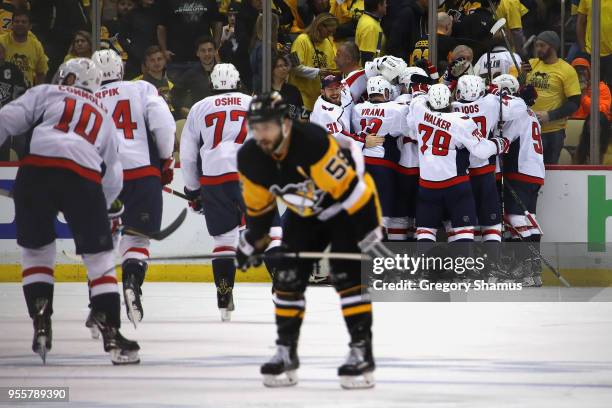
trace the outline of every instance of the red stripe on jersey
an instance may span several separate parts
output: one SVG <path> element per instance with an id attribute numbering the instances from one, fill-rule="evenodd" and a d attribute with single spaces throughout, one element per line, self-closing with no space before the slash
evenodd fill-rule
<path id="1" fill-rule="evenodd" d="M 362 76 L 365 75 L 365 70 L 361 70 L 354 73 L 354 74 L 346 78 L 345 79 L 346 84 L 350 87 L 354 82 Z"/>
<path id="2" fill-rule="evenodd" d="M 161 177 L 160 169 L 150 165 L 138 168 L 125 170 L 123 171 L 124 181 L 128 181 L 152 176 L 159 178 Z"/>
<path id="3" fill-rule="evenodd" d="M 117 280 L 115 277 L 111 276 L 103 276 L 99 278 L 89 282 L 89 286 L 90 288 L 98 285 L 107 284 L 117 284 Z"/>
<path id="4" fill-rule="evenodd" d="M 544 179 L 519 173 L 504 173 L 504 177 L 508 179 L 509 180 L 515 180 L 528 183 L 542 185 L 544 184 Z"/>
<path id="5" fill-rule="evenodd" d="M 359 134 L 352 134 L 343 130 L 340 133 L 357 141 L 360 142 L 364 143 L 365 141 L 365 136 L 359 136 Z"/>
<path id="6" fill-rule="evenodd" d="M 435 235 L 435 233 L 433 231 L 421 229 L 417 229 L 416 232 L 418 234 L 424 234 Z"/>
<path id="7" fill-rule="evenodd" d="M 148 257 L 150 256 L 150 255 L 149 251 L 145 248 L 135 247 L 131 247 L 124 252 L 124 255 L 128 253 L 129 252 L 133 252 L 140 253 Z"/>
<path id="8" fill-rule="evenodd" d="M 421 178 L 419 181 L 420 186 L 432 189 L 439 189 L 446 188 L 463 183 L 469 181 L 469 176 L 456 176 L 447 180 L 437 181 L 433 181 L 425 180 Z"/>
<path id="9" fill-rule="evenodd" d="M 490 229 L 482 231 L 482 235 L 497 235 L 502 236 L 501 231 L 493 229 Z"/>
<path id="10" fill-rule="evenodd" d="M 462 229 L 464 230 L 452 231 L 447 231 L 447 236 L 451 237 L 452 236 L 463 234 L 473 234 L 475 230 L 471 229 Z"/>
<path id="11" fill-rule="evenodd" d="M 33 155 L 29 155 L 20 160 L 20 165 L 24 166 L 45 167 L 60 168 L 69 170 L 84 178 L 99 184 L 101 183 L 101 176 L 99 172 L 85 167 L 69 159 L 63 158 L 56 158 Z"/>
<path id="12" fill-rule="evenodd" d="M 502 174 L 498 172 L 496 172 L 496 181 L 501 181 L 502 178 Z"/>
<path id="13" fill-rule="evenodd" d="M 217 176 L 200 176 L 199 180 L 201 185 L 216 185 L 221 184 L 232 181 L 239 181 L 239 176 L 237 172 L 231 172 L 233 173 L 228 173 Z"/>
<path id="14" fill-rule="evenodd" d="M 46 267 L 32 267 L 26 269 L 22 271 L 22 276 L 23 278 L 36 274 L 46 274 L 51 276 L 55 275 L 53 269 Z"/>
<path id="15" fill-rule="evenodd" d="M 407 232 L 409 230 L 406 228 L 387 228 L 387 232 L 390 234 L 402 234 Z"/>
<path id="16" fill-rule="evenodd" d="M 396 171 L 397 171 L 402 174 L 412 176 L 418 176 L 419 174 L 419 167 L 416 167 L 410 168 L 399 165 L 398 164 Z"/>
<path id="17" fill-rule="evenodd" d="M 495 165 L 487 165 L 482 167 L 476 168 L 469 168 L 469 175 L 472 176 L 478 176 L 486 174 L 495 172 Z"/>
<path id="18" fill-rule="evenodd" d="M 236 251 L 236 248 L 231 246 L 218 246 L 213 249 L 213 253 L 229 251 L 234 252 Z"/>

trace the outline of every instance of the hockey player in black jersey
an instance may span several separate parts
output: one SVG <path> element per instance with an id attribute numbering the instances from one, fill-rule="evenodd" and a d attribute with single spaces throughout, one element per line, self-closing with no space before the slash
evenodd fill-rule
<path id="1" fill-rule="evenodd" d="M 363 156 L 354 143 L 343 146 L 318 126 L 294 122 L 288 118 L 286 105 L 277 92 L 255 96 L 250 105 L 247 118 L 253 138 L 244 144 L 238 154 L 238 165 L 247 212 L 247 228 L 241 235 L 237 254 L 238 266 L 245 270 L 265 248 L 269 241 L 268 232 L 275 213 L 277 197 L 287 205 L 288 212 L 285 216 L 283 247 L 286 252 L 321 251 L 331 244 L 331 252 L 360 252 L 381 239 L 380 212 L 376 190 L 372 178 L 364 170 Z M 276 355 L 260 368 L 266 386 L 284 386 L 297 384 L 296 370 L 299 366 L 297 347 L 300 330 L 305 310 L 304 294 L 312 267 L 313 260 L 285 258 L 278 269 L 274 281 L 274 300 L 278 338 Z M 372 351 L 372 307 L 369 295 L 361 283 L 359 262 L 331 260 L 331 279 L 341 298 L 342 310 L 351 339 L 349 356 L 338 372 L 343 388 L 364 388 L 374 386 L 372 373 L 375 366 Z"/>

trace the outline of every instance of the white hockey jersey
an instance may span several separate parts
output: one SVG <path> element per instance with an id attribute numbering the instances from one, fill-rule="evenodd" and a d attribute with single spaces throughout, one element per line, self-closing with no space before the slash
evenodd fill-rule
<path id="1" fill-rule="evenodd" d="M 105 84 L 96 91 L 96 95 L 102 102 L 115 122 L 117 140 L 119 141 L 119 152 L 124 174 L 124 180 L 132 180 L 144 177 L 153 176 L 160 177 L 160 160 L 170 158 L 173 153 L 176 128 L 174 119 L 166 103 L 152 84 L 144 81 L 118 81 Z"/>
<path id="2" fill-rule="evenodd" d="M 357 142 L 361 148 L 364 142 L 363 136 L 350 133 L 350 110 L 346 110 L 341 106 L 328 102 L 321 95 L 316 101 L 310 116 L 310 122 L 318 125 L 324 128 L 338 140 L 348 140 Z"/>
<path id="3" fill-rule="evenodd" d="M 503 129 L 503 136 L 511 141 L 510 149 L 504 157 L 504 177 L 513 180 L 513 179 L 536 184 L 544 184 L 545 172 L 545 168 L 543 160 L 543 149 L 540 123 L 532 110 L 526 105 L 522 99 L 515 97 L 507 97 L 509 109 L 508 119 L 505 123 Z"/>
<path id="4" fill-rule="evenodd" d="M 488 67 L 490 63 L 492 77 L 494 78 L 499 75 L 509 73 L 510 69 L 514 64 L 509 51 L 505 47 L 499 46 L 495 46 L 487 58 L 487 53 L 485 53 L 481 56 L 474 66 L 474 75 L 487 76 L 488 74 Z M 522 60 L 518 54 L 514 53 L 514 56 L 520 67 Z"/>
<path id="5" fill-rule="evenodd" d="M 419 157 L 420 185 L 429 188 L 446 188 L 469 180 L 467 173 L 470 153 L 482 159 L 486 159 L 498 151 L 495 143 L 483 137 L 476 124 L 470 117 L 458 112 L 447 113 L 431 111 L 426 105 L 427 97 L 424 95 L 413 98 L 407 120 L 411 137 L 418 140 Z"/>
<path id="6" fill-rule="evenodd" d="M 373 159 L 385 159 L 397 163 L 399 160 L 399 151 L 396 138 L 408 135 L 408 130 L 406 119 L 409 109 L 407 105 L 399 104 L 392 101 L 381 103 L 373 103 L 368 101 L 357 105 L 353 108 L 351 123 L 353 132 L 365 136 L 369 134 L 373 134 L 386 137 L 385 143 L 381 146 L 372 147 L 363 149 L 363 153 L 366 158 L 366 163 L 373 164 L 378 161 Z"/>
<path id="7" fill-rule="evenodd" d="M 182 132 L 180 147 L 180 158 L 185 184 L 190 190 L 196 190 L 201 185 L 209 185 L 218 184 L 228 181 L 238 181 L 237 164 L 237 151 L 249 136 L 247 127 L 246 116 L 251 99 L 248 95 L 238 92 L 229 92 L 208 97 L 195 104 L 190 111 Z"/>
<path id="8" fill-rule="evenodd" d="M 483 97 L 473 102 L 460 102 L 456 101 L 451 104 L 453 111 L 458 112 L 470 117 L 477 125 L 482 135 L 487 139 L 498 123 L 500 115 L 500 96 L 492 94 L 488 94 Z M 479 175 L 495 171 L 495 156 L 488 159 L 480 159 L 474 155 L 470 155 L 470 164 L 469 166 L 471 175 Z"/>
<path id="9" fill-rule="evenodd" d="M 419 172 L 418 167 L 418 142 L 416 138 L 413 138 L 408 135 L 398 138 L 398 147 L 400 150 L 399 171 L 408 175 L 418 175 Z M 409 107 L 413 98 L 412 94 L 408 93 L 406 94 L 400 94 L 395 100 L 395 102 Z"/>
<path id="10" fill-rule="evenodd" d="M 112 120 L 99 100 L 90 92 L 74 87 L 59 85 L 41 85 L 30 89 L 21 97 L 0 109 L 0 145 L 10 136 L 17 136 L 33 131 L 27 150 L 28 154 L 20 161 L 22 166 L 50 167 L 67 169 L 89 180 L 102 184 L 108 207 L 118 196 L 122 188 L 122 171 L 117 152 L 117 144 Z"/>

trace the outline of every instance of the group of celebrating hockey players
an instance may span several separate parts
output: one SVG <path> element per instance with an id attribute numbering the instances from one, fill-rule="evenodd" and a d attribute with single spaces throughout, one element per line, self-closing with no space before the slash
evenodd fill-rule
<path id="1" fill-rule="evenodd" d="M 484 241 L 501 242 L 504 216 L 514 239 L 539 241 L 535 212 L 537 194 L 544 177 L 539 121 L 520 97 L 518 80 L 506 74 L 493 79 L 488 88 L 480 76 L 458 75 L 455 64 L 450 66 L 439 84 L 434 71 L 408 66 L 399 58 L 380 57 L 344 78 L 331 75 L 322 79 L 322 89 L 309 123 L 291 120 L 286 102 L 275 92 L 251 96 L 241 93 L 239 73 L 232 64 L 216 64 L 211 74 L 212 95 L 193 105 L 183 129 L 180 142 L 180 160 L 189 207 L 204 215 L 207 229 L 214 241 L 212 266 L 222 321 L 229 321 L 234 307 L 233 289 L 236 271 L 265 262 L 272 277 L 278 351 L 261 369 L 266 387 L 295 385 L 298 365 L 297 345 L 305 310 L 305 291 L 317 260 L 296 256 L 301 252 L 318 252 L 330 247 L 331 253 L 386 253 L 382 241 L 435 241 L 439 230 L 444 227 L 449 242 L 473 241 L 475 236 Z M 116 249 L 121 257 L 123 292 L 128 318 L 136 325 L 143 317 L 142 286 L 146 276 L 150 234 L 160 230 L 163 186 L 172 181 L 175 125 L 167 106 L 152 86 L 142 81 L 124 82 L 122 59 L 111 50 L 97 51 L 91 59 L 72 59 L 61 66 L 52 85 L 36 86 L 0 111 L 0 145 L 7 136 L 28 133 L 28 153 L 21 162 L 14 189 L 18 243 L 23 249 L 23 291 L 34 326 L 33 350 L 44 357 L 51 347 L 55 251 L 54 219 L 62 211 L 72 231 L 77 251 L 87 268 L 91 311 L 85 324 L 100 335 L 114 365 L 139 363 L 138 344 L 120 335 L 120 295 L 114 267 Z M 349 355 L 338 371 L 343 388 L 373 387 L 372 304 L 361 277 L 359 260 L 330 258 L 330 282 L 337 291 L 350 338 Z M 504 189 L 511 188 L 513 193 L 500 194 L 496 174 L 505 179 Z M 288 208 L 281 217 L 277 198 Z M 141 233 L 121 232 L 121 224 Z M 537 286 L 538 274 L 527 277 Z M 506 208 L 502 215 L 500 196 Z"/>

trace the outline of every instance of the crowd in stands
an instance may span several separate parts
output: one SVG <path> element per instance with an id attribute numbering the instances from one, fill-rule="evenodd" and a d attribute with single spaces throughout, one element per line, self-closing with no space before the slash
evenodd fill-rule
<path id="1" fill-rule="evenodd" d="M 378 56 L 393 55 L 402 58 L 410 65 L 428 67 L 428 9 L 436 1 L 438 50 L 435 65 L 441 74 L 455 60 L 468 60 L 471 72 L 486 78 L 504 73 L 512 73 L 535 88 L 537 95 L 533 108 L 542 124 L 547 163 L 557 163 L 564 145 L 567 118 L 585 120 L 579 146 L 572 152 L 574 164 L 589 161 L 590 81 L 592 0 L 569 1 L 566 21 L 560 21 L 560 1 L 545 0 L 272 0 L 272 88 L 278 90 L 291 106 L 292 117 L 306 121 L 321 90 L 321 79 L 329 75 L 346 75 Z M 210 94 L 209 75 L 216 63 L 228 62 L 237 66 L 245 93 L 256 93 L 261 90 L 263 74 L 263 32 L 263 0 L 105 0 L 101 2 L 102 12 L 101 47 L 115 49 L 125 61 L 125 80 L 144 80 L 154 84 L 170 106 L 176 120 L 184 119 L 193 104 Z M 50 81 L 61 63 L 73 57 L 89 57 L 96 48 L 91 39 L 92 0 L 0 0 L 0 107 L 19 96 L 27 88 Z M 612 1 L 603 0 L 601 13 L 600 84 L 601 161 L 612 165 L 612 149 L 610 145 L 610 86 L 612 82 Z M 490 35 L 496 19 L 506 18 L 507 43 L 501 35 Z M 561 44 L 558 33 L 564 26 L 567 43 Z M 0 150 L 0 160 L 7 160 L 7 146 Z M 517 71 L 512 58 L 521 66 Z"/>

